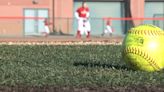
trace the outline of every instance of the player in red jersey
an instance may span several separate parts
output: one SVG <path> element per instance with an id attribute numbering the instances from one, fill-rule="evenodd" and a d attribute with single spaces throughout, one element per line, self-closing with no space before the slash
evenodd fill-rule
<path id="1" fill-rule="evenodd" d="M 90 33 L 91 27 L 90 26 L 89 17 L 90 13 L 89 12 L 89 8 L 87 6 L 86 2 L 83 2 L 81 7 L 78 8 L 75 13 L 75 17 L 77 18 L 78 22 L 78 28 L 76 37 L 79 38 L 81 38 L 81 34 L 82 36 L 85 32 L 87 38 L 90 38 Z"/>

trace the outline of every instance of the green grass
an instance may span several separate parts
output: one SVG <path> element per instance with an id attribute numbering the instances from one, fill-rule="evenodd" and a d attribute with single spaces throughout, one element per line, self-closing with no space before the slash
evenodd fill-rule
<path id="1" fill-rule="evenodd" d="M 30 85 L 39 86 L 46 85 L 69 86 L 118 86 L 141 85 L 159 85 L 164 84 L 164 75 L 163 71 L 150 73 L 148 72 L 136 71 L 129 69 L 121 58 L 121 46 L 115 46 L 111 45 L 105 46 L 96 45 L 86 46 L 16 46 L 4 45 L 0 45 L 0 85 L 5 85 L 9 86 L 18 85 Z"/>

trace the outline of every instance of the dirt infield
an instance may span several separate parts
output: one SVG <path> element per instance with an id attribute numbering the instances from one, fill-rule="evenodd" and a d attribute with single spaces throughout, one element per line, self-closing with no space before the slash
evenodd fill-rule
<path id="1" fill-rule="evenodd" d="M 51 37 L 25 37 L 9 38 L 0 38 L 0 44 L 16 45 L 87 45 L 92 44 L 92 45 L 96 44 L 96 45 L 98 44 L 103 45 L 114 44 L 118 45 L 116 44 L 121 44 L 123 40 L 123 37 L 116 36 L 114 37 L 93 37 L 89 39 L 84 38 L 80 39 L 76 39 L 75 37 L 71 36 L 55 36 Z"/>

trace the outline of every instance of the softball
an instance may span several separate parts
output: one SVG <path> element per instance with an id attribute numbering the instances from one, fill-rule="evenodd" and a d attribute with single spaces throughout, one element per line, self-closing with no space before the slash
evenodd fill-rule
<path id="1" fill-rule="evenodd" d="M 150 25 L 146 24 L 144 25 L 140 25 L 130 29 L 127 33 L 124 39 L 123 43 L 123 47 L 122 56 L 124 60 L 131 68 L 139 70 L 147 71 L 149 72 L 158 71 L 164 68 L 164 31 L 161 29 L 153 25 Z"/>

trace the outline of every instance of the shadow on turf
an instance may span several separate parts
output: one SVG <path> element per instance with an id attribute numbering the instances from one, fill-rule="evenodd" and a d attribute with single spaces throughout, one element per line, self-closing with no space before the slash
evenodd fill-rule
<path id="1" fill-rule="evenodd" d="M 116 69 L 121 70 L 131 70 L 131 69 L 125 66 L 113 65 L 107 64 L 93 63 L 86 63 L 82 62 L 84 63 L 80 62 L 77 62 L 72 65 L 77 66 L 90 67 L 95 67 L 108 68 Z"/>

